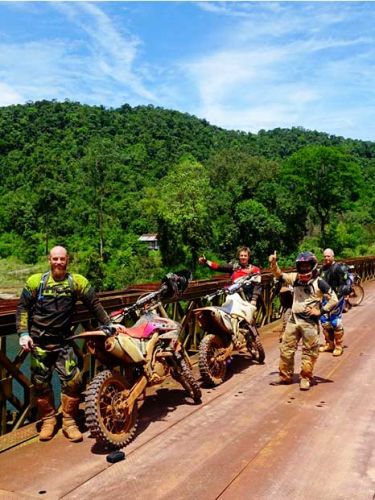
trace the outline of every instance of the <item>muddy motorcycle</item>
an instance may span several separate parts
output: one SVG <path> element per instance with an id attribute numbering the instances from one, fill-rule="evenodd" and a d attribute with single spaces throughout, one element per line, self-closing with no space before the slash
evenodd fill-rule
<path id="1" fill-rule="evenodd" d="M 180 324 L 166 317 L 160 316 L 157 312 L 164 300 L 177 299 L 187 286 L 191 275 L 187 272 L 169 273 L 163 280 L 159 289 L 139 298 L 134 304 L 111 314 L 112 323 L 124 323 L 127 317 L 138 318 L 134 326 L 127 328 L 125 333 L 116 333 L 114 328 L 102 327 L 100 331 L 84 332 L 74 338 L 84 338 L 87 342 L 87 347 L 108 369 L 101 372 L 93 378 L 85 392 L 85 410 L 86 422 L 91 434 L 97 442 L 113 449 L 125 446 L 134 436 L 137 425 L 139 400 L 147 388 L 161 383 L 170 375 L 183 386 L 189 396 L 197 404 L 201 399 L 201 391 L 192 373 L 189 359 L 179 340 Z M 123 373 L 113 370 L 118 365 Z"/>
<path id="2" fill-rule="evenodd" d="M 265 359 L 265 354 L 253 316 L 254 308 L 249 302 L 245 300 L 244 289 L 256 280 L 253 276 L 244 276 L 231 285 L 220 289 L 204 297 L 209 301 L 225 293 L 226 299 L 222 306 L 210 306 L 193 310 L 199 323 L 205 331 L 205 335 L 199 345 L 199 368 L 202 378 L 206 385 L 214 386 L 223 382 L 226 376 L 227 364 L 234 351 L 250 354 L 253 360 L 261 364 Z"/>

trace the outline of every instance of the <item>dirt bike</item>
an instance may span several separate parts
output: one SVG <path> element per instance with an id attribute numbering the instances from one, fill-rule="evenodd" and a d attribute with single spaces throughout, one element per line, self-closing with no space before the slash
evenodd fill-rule
<path id="1" fill-rule="evenodd" d="M 86 340 L 89 351 L 97 357 L 108 369 L 101 372 L 93 378 L 85 392 L 85 410 L 86 422 L 91 434 L 97 442 L 113 449 L 125 446 L 134 436 L 137 427 L 138 411 L 137 402 L 147 388 L 161 383 L 170 375 L 181 384 L 195 403 L 201 402 L 201 391 L 192 373 L 188 356 L 179 340 L 180 324 L 166 317 L 159 316 L 156 310 L 162 305 L 162 300 L 177 299 L 186 288 L 191 277 L 189 272 L 183 271 L 175 274 L 170 273 L 164 278 L 159 289 L 139 298 L 135 303 L 111 314 L 112 323 L 123 323 L 128 316 L 139 317 L 133 327 L 126 328 L 126 333 L 116 333 L 116 328 L 102 327 L 100 331 L 84 332 L 71 338 L 82 338 Z M 124 374 L 114 370 L 114 366 L 120 366 Z"/>
<path id="2" fill-rule="evenodd" d="M 227 363 L 231 358 L 233 351 L 245 351 L 256 361 L 261 364 L 265 359 L 265 354 L 253 316 L 255 307 L 245 300 L 244 289 L 257 279 L 253 276 L 244 276 L 231 285 L 220 289 L 204 297 L 209 301 L 225 293 L 226 299 L 222 306 L 211 306 L 195 309 L 194 312 L 199 323 L 206 333 L 199 345 L 199 368 L 201 376 L 205 384 L 212 386 L 220 384 L 224 381 L 227 370 Z"/>
<path id="3" fill-rule="evenodd" d="M 364 298 L 364 290 L 361 284 L 361 277 L 356 273 L 353 265 L 349 265 L 349 272 L 352 280 L 351 293 L 346 297 L 345 310 L 347 311 L 353 307 L 360 305 Z"/>

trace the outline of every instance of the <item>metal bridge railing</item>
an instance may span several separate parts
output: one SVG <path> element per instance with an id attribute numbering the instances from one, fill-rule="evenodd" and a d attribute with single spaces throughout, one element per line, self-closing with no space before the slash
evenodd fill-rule
<path id="1" fill-rule="evenodd" d="M 14 432 L 23 437 L 22 429 L 25 424 L 35 421 L 37 417 L 32 395 L 32 385 L 30 380 L 29 355 L 19 350 L 15 324 L 15 312 L 18 300 L 0 301 L 0 436 Z M 209 279 L 192 281 L 182 297 L 179 301 L 165 304 L 163 313 L 182 324 L 181 339 L 189 353 L 193 353 L 197 351 L 203 332 L 195 320 L 194 309 L 205 305 L 204 296 L 230 283 L 229 275 L 222 275 Z M 280 304 L 274 293 L 274 281 L 272 275 L 268 272 L 262 272 L 262 295 L 259 301 L 256 321 L 259 327 L 280 318 Z M 108 292 L 98 294 L 104 307 L 109 313 L 127 305 L 132 304 L 140 295 L 158 289 L 159 283 L 135 285 L 122 291 Z M 77 349 L 84 378 L 87 383 L 102 367 L 86 350 L 84 345 L 78 345 Z M 347 260 L 346 262 L 355 266 L 356 271 L 364 281 L 375 279 L 375 256 Z M 79 303 L 74 318 L 73 327 L 75 331 L 79 329 L 94 329 L 96 326 L 90 313 Z M 1 444 L 0 437 L 0 450 L 6 446 Z"/>

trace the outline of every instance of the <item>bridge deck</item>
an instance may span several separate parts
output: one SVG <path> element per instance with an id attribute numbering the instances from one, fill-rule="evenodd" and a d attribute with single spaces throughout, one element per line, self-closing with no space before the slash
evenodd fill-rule
<path id="1" fill-rule="evenodd" d="M 126 460 L 112 465 L 107 462 L 105 451 L 98 449 L 86 432 L 84 442 L 77 444 L 70 443 L 59 433 L 51 442 L 43 443 L 34 440 L 0 455 L 0 498 L 36 498 L 87 499 L 91 498 L 172 499 L 305 499 L 373 499 L 375 491 L 375 436 L 374 417 L 375 343 L 373 309 L 375 294 L 375 281 L 365 284 L 366 297 L 363 304 L 344 316 L 346 334 L 344 355 L 338 359 L 327 353 L 320 356 L 316 367 L 317 385 L 307 392 L 299 392 L 298 383 L 284 387 L 273 387 L 268 384 L 277 376 L 278 356 L 277 327 L 270 325 L 262 331 L 267 356 L 265 365 L 259 366 L 240 356 L 232 361 L 232 378 L 216 389 L 203 389 L 203 403 L 197 406 L 186 404 L 183 391 L 171 381 L 161 388 L 149 393 L 141 410 L 139 431 L 134 441 L 125 448 Z M 300 365 L 298 352 L 296 371 Z"/>

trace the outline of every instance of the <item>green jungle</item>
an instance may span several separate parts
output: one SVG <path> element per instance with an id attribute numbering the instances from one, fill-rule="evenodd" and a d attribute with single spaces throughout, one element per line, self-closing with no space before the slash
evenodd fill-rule
<path id="1" fill-rule="evenodd" d="M 332 247 L 339 258 L 375 254 L 375 143 L 340 137 L 301 128 L 262 130 L 256 134 L 225 130 L 188 114 L 150 106 L 132 107 L 126 104 L 117 109 L 85 105 L 75 102 L 40 101 L 0 108 L 0 288 L 20 288 L 25 275 L 47 269 L 46 254 L 53 245 L 59 244 L 67 247 L 71 256 L 70 270 L 86 275 L 98 290 L 121 289 L 131 284 L 159 280 L 166 271 L 190 268 L 196 278 L 208 277 L 213 272 L 197 265 L 198 256 L 203 253 L 209 258 L 222 262 L 232 260 L 240 244 L 251 247 L 253 263 L 266 268 L 269 254 L 277 249 L 281 266 L 292 265 L 299 250 L 312 250 L 320 259 L 325 246 Z M 145 233 L 158 233 L 159 250 L 151 250 L 138 238 Z"/>

